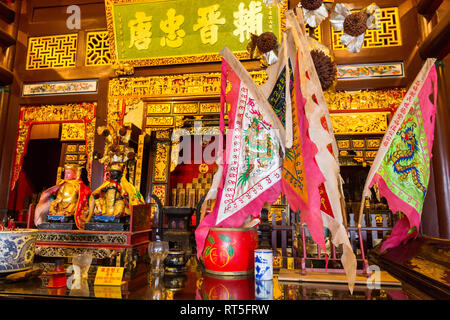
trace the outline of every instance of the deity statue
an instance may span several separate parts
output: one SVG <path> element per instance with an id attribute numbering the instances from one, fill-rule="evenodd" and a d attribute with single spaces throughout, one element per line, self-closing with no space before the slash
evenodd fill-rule
<path id="1" fill-rule="evenodd" d="M 45 221 L 46 214 L 48 222 L 70 222 L 73 218 L 76 224 L 79 229 L 84 229 L 84 225 L 88 214 L 88 201 L 90 193 L 90 188 L 84 184 L 80 176 L 82 168 L 76 164 L 65 163 L 64 168 L 64 178 L 56 185 L 44 191 L 36 208 L 35 215 L 35 224 L 38 225 Z"/>
<path id="2" fill-rule="evenodd" d="M 98 188 L 92 192 L 89 205 L 89 219 L 98 222 L 111 222 L 120 220 L 120 218 L 128 216 L 131 214 L 131 206 L 144 203 L 143 197 L 135 187 L 125 178 L 124 169 L 124 165 L 121 163 L 112 163 L 108 168 L 109 176 L 105 182 Z"/>
<path id="3" fill-rule="evenodd" d="M 102 126 L 98 128 L 98 134 L 105 136 L 105 153 L 98 161 L 107 166 L 108 174 L 104 183 L 92 192 L 89 202 L 89 212 L 88 221 L 93 222 L 122 222 L 124 217 L 130 216 L 132 205 L 145 204 L 141 193 L 126 179 L 126 165 L 128 161 L 134 159 L 134 151 L 128 144 L 130 138 L 130 134 L 127 128 L 118 126 L 114 124 L 106 126 Z"/>

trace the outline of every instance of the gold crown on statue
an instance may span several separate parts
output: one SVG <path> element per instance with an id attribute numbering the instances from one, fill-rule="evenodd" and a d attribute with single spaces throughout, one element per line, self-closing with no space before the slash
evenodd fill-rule
<path id="1" fill-rule="evenodd" d="M 125 126 L 120 126 L 116 123 L 111 123 L 106 126 L 101 126 L 97 128 L 97 133 L 105 137 L 105 150 L 103 155 L 98 161 L 103 164 L 107 165 L 109 167 L 115 166 L 116 168 L 119 164 L 123 167 L 119 170 L 123 170 L 124 163 L 135 158 L 135 154 L 134 149 L 129 146 L 129 143 L 131 132 L 130 128 Z"/>

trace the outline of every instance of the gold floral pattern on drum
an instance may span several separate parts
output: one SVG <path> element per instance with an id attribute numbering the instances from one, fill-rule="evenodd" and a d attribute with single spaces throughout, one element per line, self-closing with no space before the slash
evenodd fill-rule
<path id="1" fill-rule="evenodd" d="M 361 112 L 359 113 L 334 113 L 330 114 L 330 117 L 333 128 L 335 134 L 384 134 L 387 128 L 388 124 L 388 120 L 387 116 L 391 113 L 389 112 Z"/>

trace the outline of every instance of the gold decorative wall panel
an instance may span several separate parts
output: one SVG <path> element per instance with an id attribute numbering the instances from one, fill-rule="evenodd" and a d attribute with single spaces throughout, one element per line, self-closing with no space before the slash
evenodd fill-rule
<path id="1" fill-rule="evenodd" d="M 151 104 L 147 104 L 147 114 L 164 114 L 171 113 L 171 103 L 149 103 Z"/>
<path id="2" fill-rule="evenodd" d="M 144 141 L 146 134 L 144 133 L 139 136 L 138 143 L 138 148 L 137 155 L 136 160 L 137 158 L 135 173 L 135 184 L 134 182 L 135 187 L 139 190 L 140 188 L 142 173 L 143 149 L 144 151 Z"/>
<path id="3" fill-rule="evenodd" d="M 220 103 L 200 103 L 200 113 L 204 114 L 205 113 L 219 113 L 220 111 Z"/>
<path id="4" fill-rule="evenodd" d="M 173 113 L 180 114 L 194 114 L 198 112 L 198 103 L 184 103 L 180 104 L 174 104 L 173 107 Z"/>
<path id="5" fill-rule="evenodd" d="M 110 98 L 121 97 L 128 97 L 126 98 L 136 97 L 140 98 L 147 97 L 170 97 L 179 96 L 202 95 L 206 96 L 211 95 L 220 95 L 220 87 L 221 81 L 219 72 L 214 73 L 203 73 L 161 76 L 142 77 L 124 78 L 115 78 L 110 80 L 109 91 Z M 268 77 L 265 70 L 253 71 L 250 74 L 257 85 L 264 83 Z"/>
<path id="6" fill-rule="evenodd" d="M 397 89 L 373 90 L 347 91 L 339 91 L 333 92 L 329 91 L 325 91 L 324 94 L 329 110 L 358 110 L 381 109 L 388 109 L 395 111 L 403 99 L 406 93 L 406 89 L 402 88 L 395 88 Z"/>
<path id="7" fill-rule="evenodd" d="M 156 134 L 156 138 L 159 139 L 169 139 L 170 137 L 170 131 L 166 130 L 164 131 L 157 131 Z"/>
<path id="8" fill-rule="evenodd" d="M 85 127 L 84 123 L 63 123 L 62 125 L 61 136 L 60 140 L 63 141 L 81 141 L 85 140 Z"/>
<path id="9" fill-rule="evenodd" d="M 152 193 L 154 194 L 160 199 L 163 206 L 165 205 L 166 191 L 166 185 L 162 184 L 164 185 L 153 185 L 152 188 Z M 153 197 L 151 203 L 155 203 L 153 199 Z"/>
<path id="10" fill-rule="evenodd" d="M 153 181 L 158 182 L 166 182 L 167 180 L 167 174 L 169 162 L 169 153 L 170 147 L 169 143 L 158 143 L 157 145 L 155 157 L 155 163 L 153 177 Z"/>
<path id="11" fill-rule="evenodd" d="M 54 68 L 59 68 L 76 67 L 76 59 L 78 36 L 77 34 L 67 34 L 65 35 L 60 35 L 37 37 L 29 37 L 28 41 L 28 45 L 26 67 L 27 70 L 32 70 Z"/>
<path id="12" fill-rule="evenodd" d="M 111 65 L 111 58 L 109 42 L 108 33 L 107 31 L 98 31 L 94 32 L 87 32 L 86 41 L 86 57 L 85 64 L 88 66 Z"/>
<path id="13" fill-rule="evenodd" d="M 330 117 L 334 132 L 336 135 L 341 134 L 384 134 L 387 128 L 388 124 L 388 116 L 391 112 L 361 112 L 357 113 L 334 113 L 330 114 Z"/>
<path id="14" fill-rule="evenodd" d="M 86 168 L 90 179 L 92 171 L 92 160 L 94 145 L 94 141 L 97 103 L 92 103 L 84 103 L 61 105 L 50 105 L 24 106 L 20 107 L 19 124 L 15 150 L 11 188 L 14 189 L 15 185 L 18 180 L 29 139 L 29 135 L 32 125 L 42 123 L 64 123 L 68 122 L 75 123 L 82 123 L 85 127 L 85 144 L 86 148 L 84 149 L 86 156 Z"/>
<path id="15" fill-rule="evenodd" d="M 149 116 L 151 117 L 147 117 L 146 124 L 146 126 L 171 126 L 174 124 L 174 120 L 173 117 L 169 116 Z"/>
<path id="16" fill-rule="evenodd" d="M 402 41 L 400 21 L 397 7 L 390 7 L 386 8 L 381 8 L 376 13 L 376 17 L 380 24 L 380 29 L 367 30 L 365 36 L 362 48 L 380 48 L 398 46 L 402 46 Z M 340 39 L 340 38 L 344 31 L 336 31 L 330 26 L 331 30 L 333 47 L 334 50 L 341 50 L 345 49 Z"/>

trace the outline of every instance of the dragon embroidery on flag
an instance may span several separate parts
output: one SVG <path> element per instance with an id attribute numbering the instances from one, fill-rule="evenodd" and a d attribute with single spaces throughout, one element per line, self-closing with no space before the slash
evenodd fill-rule
<path id="1" fill-rule="evenodd" d="M 265 121 L 264 121 L 261 113 L 253 108 L 254 104 L 250 100 L 249 104 L 253 107 L 250 109 L 251 119 L 248 129 L 243 130 L 245 149 L 245 157 L 244 164 L 245 168 L 239 177 L 237 187 L 246 186 L 251 174 L 258 174 L 259 168 L 264 168 L 269 167 L 274 158 L 273 148 L 278 148 L 278 144 L 273 140 L 268 130 L 272 127 Z"/>
<path id="2" fill-rule="evenodd" d="M 418 189 L 422 191 L 424 199 L 427 191 L 421 180 L 421 174 L 417 167 L 415 156 L 418 151 L 418 143 L 415 135 L 413 129 L 417 126 L 416 123 L 412 123 L 410 127 L 406 125 L 413 119 L 406 120 L 397 134 L 401 136 L 401 141 L 397 145 L 398 149 L 388 159 L 388 163 L 393 162 L 394 172 L 400 175 L 399 179 L 402 181 L 407 180 L 408 176 L 411 176 L 413 183 Z M 406 149 L 402 149 L 401 147 L 406 147 Z"/>

